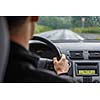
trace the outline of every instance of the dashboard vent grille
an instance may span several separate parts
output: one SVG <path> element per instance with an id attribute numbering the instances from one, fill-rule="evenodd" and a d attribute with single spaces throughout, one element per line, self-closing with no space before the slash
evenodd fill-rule
<path id="1" fill-rule="evenodd" d="M 92 60 L 100 60 L 100 51 L 91 51 L 87 52 L 89 53 L 89 59 Z"/>
<path id="2" fill-rule="evenodd" d="M 70 59 L 77 60 L 79 60 L 84 59 L 83 55 L 83 51 L 70 51 Z"/>

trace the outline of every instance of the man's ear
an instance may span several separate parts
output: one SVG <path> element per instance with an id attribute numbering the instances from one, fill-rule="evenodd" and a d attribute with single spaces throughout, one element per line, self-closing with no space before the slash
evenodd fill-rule
<path id="1" fill-rule="evenodd" d="M 31 21 L 33 22 L 37 22 L 39 18 L 38 16 L 31 16 Z"/>

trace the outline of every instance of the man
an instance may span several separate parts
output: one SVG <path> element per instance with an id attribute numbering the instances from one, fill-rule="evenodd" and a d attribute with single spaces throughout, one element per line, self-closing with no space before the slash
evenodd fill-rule
<path id="1" fill-rule="evenodd" d="M 6 17 L 8 25 L 8 26 L 10 33 L 10 50 L 9 59 L 5 76 L 4 82 L 55 82 L 59 81 L 57 82 L 63 81 L 57 75 L 53 75 L 52 73 L 47 72 L 39 71 L 37 67 L 39 59 L 39 57 L 37 55 L 33 54 L 29 51 L 29 40 L 32 38 L 35 27 L 35 23 L 38 21 L 38 17 L 36 16 L 30 17 L 32 16 L 16 16 L 10 17 L 12 16 L 8 16 Z M 54 68 L 57 74 L 59 75 L 63 73 L 67 73 L 69 69 L 68 61 L 67 61 L 65 56 L 63 53 L 62 56 L 60 60 L 58 61 L 56 57 L 53 60 Z"/>

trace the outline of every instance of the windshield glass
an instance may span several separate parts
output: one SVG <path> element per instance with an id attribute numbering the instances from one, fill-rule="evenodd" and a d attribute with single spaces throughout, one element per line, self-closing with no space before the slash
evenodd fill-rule
<path id="1" fill-rule="evenodd" d="M 38 23 L 36 25 L 36 33 L 35 31 L 36 35 L 37 35 L 47 38 L 51 40 L 84 40 L 86 39 L 91 40 L 89 39 L 96 40 L 100 40 L 100 16 L 40 16 L 39 19 Z"/>

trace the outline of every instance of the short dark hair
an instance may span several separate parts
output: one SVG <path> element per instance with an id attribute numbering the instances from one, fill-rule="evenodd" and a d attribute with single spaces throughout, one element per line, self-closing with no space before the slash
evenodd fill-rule
<path id="1" fill-rule="evenodd" d="M 20 25 L 24 24 L 24 23 L 27 18 L 27 16 L 5 16 L 8 24 L 9 31 L 10 31 L 14 28 L 18 27 Z"/>

